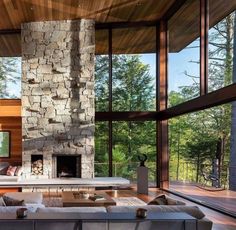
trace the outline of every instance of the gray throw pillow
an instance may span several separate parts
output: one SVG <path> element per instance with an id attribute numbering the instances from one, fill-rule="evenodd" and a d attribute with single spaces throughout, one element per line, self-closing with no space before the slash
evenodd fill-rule
<path id="1" fill-rule="evenodd" d="M 0 206 L 6 206 L 6 205 L 4 201 L 3 197 L 0 197 Z"/>
<path id="2" fill-rule="evenodd" d="M 167 200 L 164 194 L 162 195 L 160 195 L 158 196 L 148 203 L 148 205 L 167 205 Z"/>
<path id="3" fill-rule="evenodd" d="M 6 175 L 8 167 L 9 167 L 9 163 L 7 162 L 0 162 L 0 175 Z"/>
<path id="4" fill-rule="evenodd" d="M 3 196 L 3 199 L 7 207 L 8 206 L 25 206 L 24 200 L 18 200 L 5 196 Z"/>

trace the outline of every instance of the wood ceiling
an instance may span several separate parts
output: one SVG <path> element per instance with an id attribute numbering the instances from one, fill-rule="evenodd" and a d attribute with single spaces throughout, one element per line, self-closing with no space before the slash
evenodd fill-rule
<path id="1" fill-rule="evenodd" d="M 168 22 L 169 36 L 169 48 L 170 52 L 178 52 L 188 45 L 193 41 L 200 36 L 200 0 L 188 0 L 174 15 Z M 209 0 L 209 29 L 216 24 L 229 14 L 235 10 L 236 10 L 236 0 Z"/>
<path id="2" fill-rule="evenodd" d="M 134 22 L 147 21 L 157 21 L 163 16 L 174 2 L 176 0 L 94 0 L 0 0 L 0 14 L 2 19 L 0 21 L 0 30 L 4 30 L 21 29 L 21 23 L 35 21 L 53 20 L 74 19 L 86 18 L 87 19 L 94 19 L 97 24 L 102 23 Z M 14 34 L 10 35 L 0 35 L 0 56 L 4 56 L 8 53 L 8 56 L 20 56 L 20 34 Z M 103 38 L 107 36 L 98 31 L 96 34 L 97 43 L 96 48 L 96 53 L 103 53 L 107 50 L 108 40 Z M 148 41 L 153 34 L 144 33 L 139 31 L 136 35 L 139 36 L 143 36 L 141 44 L 147 44 Z M 146 48 L 144 47 L 140 50 L 145 51 L 155 50 L 151 44 Z M 115 32 L 113 36 L 116 41 L 122 39 L 120 34 Z M 133 32 L 123 40 L 129 41 L 135 33 Z M 122 47 L 127 47 L 127 44 L 119 44 L 122 46 L 120 50 L 124 50 Z M 119 30 L 121 34 L 124 31 Z M 116 38 L 116 34 L 119 36 Z M 135 52 L 139 52 L 140 49 Z"/>
<path id="3" fill-rule="evenodd" d="M 1 17 L 0 24 L 0 29 L 20 29 L 20 25 L 24 22 L 37 21 L 52 20 L 75 19 L 81 18 L 94 19 L 97 23 L 120 22 L 154 21 L 160 19 L 172 4 L 175 0 L 99 0 L 1 0 L 0 7 L 0 13 Z"/>
<path id="4" fill-rule="evenodd" d="M 86 18 L 95 20 L 97 24 L 116 23 L 129 22 L 127 23 L 140 22 L 154 22 L 161 19 L 172 5 L 180 0 L 87 0 L 0 0 L 0 13 L 1 17 L 0 24 L 0 32 L 3 30 L 20 30 L 21 23 L 35 21 L 53 20 L 74 19 Z M 186 4 L 172 17 L 168 24 L 170 33 L 170 45 L 169 50 L 172 52 L 177 52 L 190 43 L 199 36 L 199 13 L 197 0 L 188 0 Z M 142 53 L 155 52 L 156 42 L 155 35 L 156 33 L 153 27 L 132 28 L 124 28 L 114 29 L 112 34 L 113 42 L 113 53 Z M 226 15 L 231 12 L 236 8 L 236 0 L 209 0 L 210 4 L 210 25 L 214 25 Z M 0 34 L 0 56 L 21 56 L 21 51 L 20 36 L 19 32 L 12 35 Z M 96 54 L 106 54 L 108 51 L 108 32 L 104 30 L 96 30 Z"/>

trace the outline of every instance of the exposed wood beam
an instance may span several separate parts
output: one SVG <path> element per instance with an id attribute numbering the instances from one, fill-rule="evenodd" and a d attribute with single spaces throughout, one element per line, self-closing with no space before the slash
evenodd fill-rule
<path id="1" fill-rule="evenodd" d="M 200 33 L 200 95 L 204 95 L 207 94 L 208 90 L 208 39 L 209 19 L 209 1 L 207 0 L 200 0 L 200 29 L 199 27 Z"/>
<path id="2" fill-rule="evenodd" d="M 21 29 L 3 29 L 5 30 L 0 30 L 0 35 L 15 34 L 20 34 L 21 33 Z"/>
<path id="3" fill-rule="evenodd" d="M 157 115 L 157 119 L 164 120 L 188 113 L 206 109 L 209 108 L 219 105 L 231 102 L 236 100 L 236 83 L 229 86 L 223 88 L 216 91 L 214 91 L 205 95 L 194 99 L 183 103 L 179 105 L 172 107 L 163 111 L 160 111 Z"/>
<path id="4" fill-rule="evenodd" d="M 147 21 L 131 22 L 118 22 L 102 23 L 97 23 L 95 24 L 95 28 L 99 30 L 100 29 L 117 28 L 121 28 L 138 27 L 143 27 L 141 26 L 146 27 L 154 26 L 159 22 L 155 20 L 156 21 Z"/>
<path id="5" fill-rule="evenodd" d="M 109 28 L 108 33 L 108 44 L 109 62 L 109 99 L 108 97 L 109 103 L 109 112 L 112 112 L 112 97 L 113 99 L 112 92 L 112 68 L 113 70 L 112 65 L 112 30 L 113 29 Z M 113 161 L 113 150 L 112 152 L 113 146 L 113 131 L 112 133 L 113 127 L 111 119 L 109 122 L 109 133 L 108 131 L 109 139 L 108 157 L 109 165 L 109 177 L 112 177 L 113 175 L 113 169 L 112 165 Z"/>
<path id="6" fill-rule="evenodd" d="M 167 27 L 167 21 L 160 21 L 159 32 L 158 44 L 159 52 L 159 58 L 158 69 L 159 73 L 158 90 L 158 111 L 165 110 L 167 107 L 167 97 L 168 99 L 167 90 L 167 85 L 168 81 L 167 77 L 168 53 Z M 157 162 L 158 166 L 157 181 L 157 187 L 164 188 L 168 188 L 169 184 L 169 165 L 168 160 L 169 162 L 168 141 L 168 120 L 162 120 L 157 122 Z"/>
<path id="7" fill-rule="evenodd" d="M 95 120 L 98 121 L 137 121 L 152 120 L 156 120 L 156 118 L 157 112 L 96 112 L 95 115 Z"/>
<path id="8" fill-rule="evenodd" d="M 176 0 L 165 14 L 163 15 L 162 20 L 167 21 L 179 10 L 186 1 L 187 0 Z"/>

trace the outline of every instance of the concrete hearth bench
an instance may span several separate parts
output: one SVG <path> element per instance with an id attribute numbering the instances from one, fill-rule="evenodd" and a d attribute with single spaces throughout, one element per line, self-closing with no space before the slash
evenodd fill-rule
<path id="1" fill-rule="evenodd" d="M 28 188 L 26 187 L 34 188 L 41 187 L 39 188 L 46 187 L 52 187 L 56 188 L 61 187 L 59 188 L 68 187 L 102 187 L 106 186 L 109 187 L 109 186 L 113 187 L 130 185 L 130 181 L 124 178 L 118 177 L 96 177 L 94 178 L 62 178 L 40 179 L 21 179 L 17 181 L 6 181 L 0 182 L 0 188 L 3 187 L 15 187 Z"/>

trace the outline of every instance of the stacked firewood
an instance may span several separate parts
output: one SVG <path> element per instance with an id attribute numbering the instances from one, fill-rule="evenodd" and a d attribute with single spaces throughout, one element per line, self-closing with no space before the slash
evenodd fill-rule
<path id="1" fill-rule="evenodd" d="M 40 160 L 37 160 L 33 162 L 32 161 L 31 169 L 32 175 L 43 175 L 43 160 L 39 159 Z"/>

